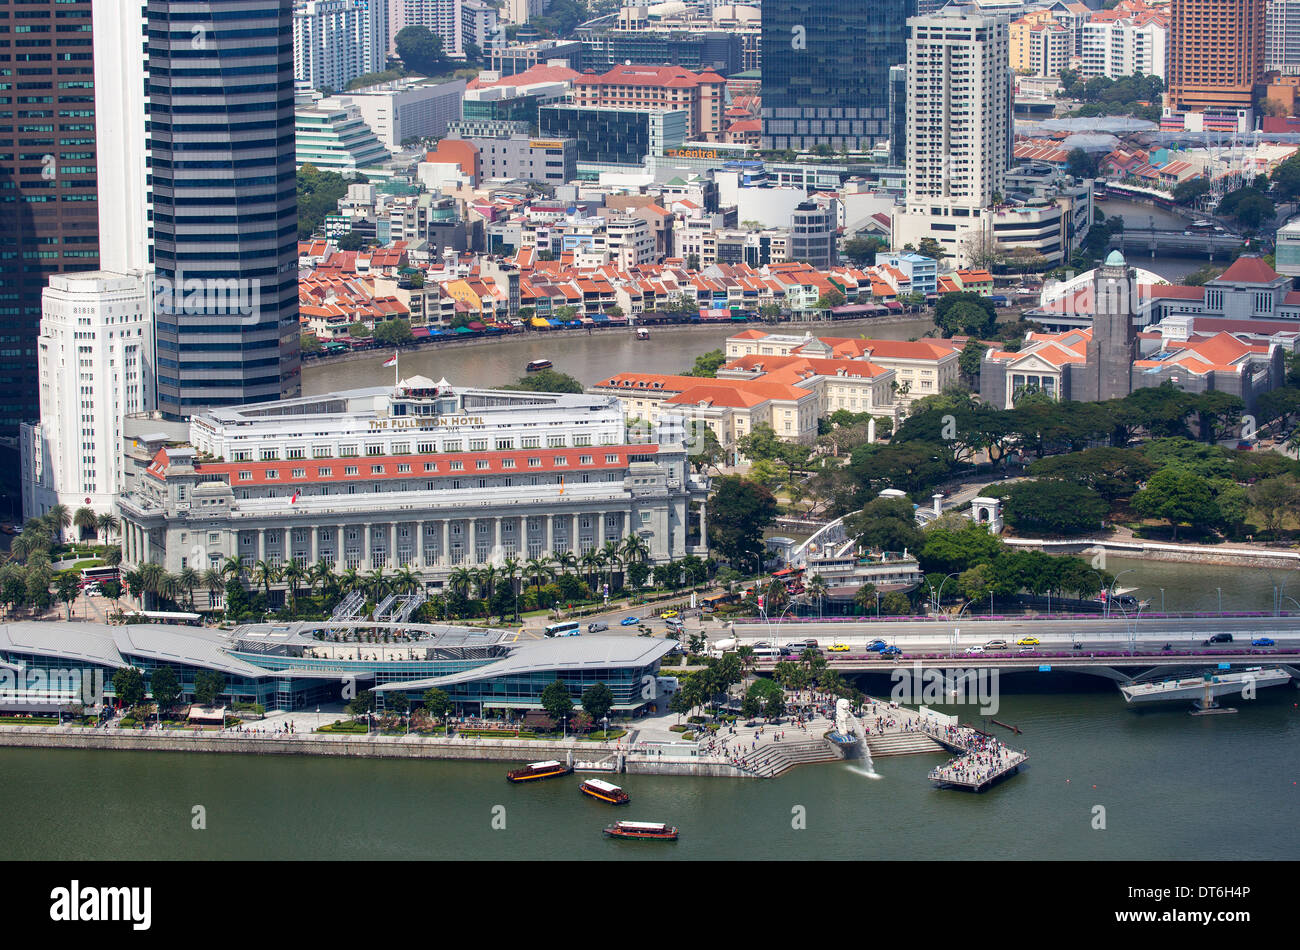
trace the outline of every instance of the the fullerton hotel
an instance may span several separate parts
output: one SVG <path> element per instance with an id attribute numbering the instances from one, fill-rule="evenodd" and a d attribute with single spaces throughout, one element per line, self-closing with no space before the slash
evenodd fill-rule
<path id="1" fill-rule="evenodd" d="M 635 533 L 644 540 L 651 565 L 705 550 L 707 478 L 691 473 L 683 440 L 630 443 L 620 405 L 613 397 L 452 388 L 451 384 L 415 377 L 387 386 L 208 411 L 191 419 L 189 445 L 160 447 L 132 490 L 120 497 L 124 568 L 152 561 L 172 572 L 221 566 L 229 556 L 281 565 L 292 559 L 304 566 L 323 560 L 338 570 L 413 567 L 436 587 L 456 568 L 565 551 L 579 554 Z"/>

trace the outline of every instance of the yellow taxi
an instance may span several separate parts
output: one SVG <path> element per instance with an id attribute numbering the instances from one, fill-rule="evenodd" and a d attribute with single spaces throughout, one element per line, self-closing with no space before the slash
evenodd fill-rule
<path id="1" fill-rule="evenodd" d="M 671 610 L 664 611 L 660 616 L 665 619 L 671 619 L 679 617 L 679 613 L 677 610 L 673 610 L 669 609 Z"/>
<path id="2" fill-rule="evenodd" d="M 837 642 L 828 647 L 829 652 L 849 652 L 850 648 L 848 644 L 841 642 Z"/>
<path id="3" fill-rule="evenodd" d="M 1040 645 L 1040 641 L 1037 637 L 1029 636 L 1020 638 L 1016 642 L 1016 646 L 1033 646 Z"/>

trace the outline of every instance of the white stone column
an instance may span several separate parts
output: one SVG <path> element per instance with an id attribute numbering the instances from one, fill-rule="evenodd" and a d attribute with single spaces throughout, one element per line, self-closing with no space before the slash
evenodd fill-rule
<path id="1" fill-rule="evenodd" d="M 362 568 L 369 571 L 372 567 L 371 550 L 371 538 L 372 526 L 369 522 L 361 526 L 362 536 Z"/>
<path id="2" fill-rule="evenodd" d="M 547 514 L 545 517 L 545 541 L 544 554 L 549 555 L 553 554 L 554 544 L 554 514 Z"/>
<path id="3" fill-rule="evenodd" d="M 451 565 L 450 536 L 450 527 L 451 523 L 450 519 L 444 519 L 442 523 L 440 558 L 440 562 L 445 565 Z"/>
<path id="4" fill-rule="evenodd" d="M 261 561 L 266 559 L 266 532 L 264 528 L 258 529 L 258 539 L 257 548 L 258 554 L 257 559 Z"/>
<path id="5" fill-rule="evenodd" d="M 310 544 L 308 564 L 313 566 L 319 559 L 319 555 L 320 531 L 319 526 L 313 525 L 310 530 Z"/>

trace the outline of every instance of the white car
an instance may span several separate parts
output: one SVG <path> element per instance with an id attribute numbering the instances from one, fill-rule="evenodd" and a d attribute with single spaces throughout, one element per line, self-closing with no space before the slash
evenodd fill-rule
<path id="1" fill-rule="evenodd" d="M 985 652 L 985 648 L 981 645 L 973 645 L 966 648 L 965 653 L 970 654 L 981 654 Z"/>

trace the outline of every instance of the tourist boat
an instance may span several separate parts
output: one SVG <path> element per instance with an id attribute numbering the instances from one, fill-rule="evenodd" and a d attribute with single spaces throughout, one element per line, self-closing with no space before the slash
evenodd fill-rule
<path id="1" fill-rule="evenodd" d="M 619 821 L 605 828 L 603 832 L 606 836 L 618 838 L 637 839 L 678 840 L 678 829 L 667 824 L 629 821 Z"/>
<path id="2" fill-rule="evenodd" d="M 507 779 L 511 782 L 517 783 L 550 778 L 564 776 L 572 773 L 572 767 L 556 760 L 550 760 L 532 763 L 522 768 L 507 772 Z"/>
<path id="3" fill-rule="evenodd" d="M 1105 201 L 1109 197 L 1106 191 L 1099 189 L 1094 189 L 1094 193 L 1093 198 L 1095 202 Z"/>
<path id="4" fill-rule="evenodd" d="M 552 361 L 548 359 L 531 360 L 526 366 L 526 372 L 536 372 L 545 369 L 551 368 L 553 365 Z"/>
<path id="5" fill-rule="evenodd" d="M 640 341 L 644 341 L 649 339 L 649 330 L 646 328 L 638 328 L 636 331 L 636 339 Z"/>
<path id="6" fill-rule="evenodd" d="M 598 779 L 588 779 L 579 786 L 581 792 L 594 798 L 616 805 L 626 804 L 630 802 L 629 796 L 619 787 Z"/>

